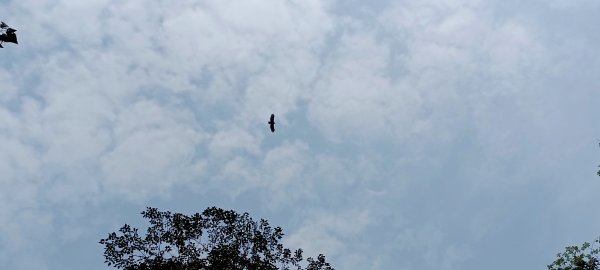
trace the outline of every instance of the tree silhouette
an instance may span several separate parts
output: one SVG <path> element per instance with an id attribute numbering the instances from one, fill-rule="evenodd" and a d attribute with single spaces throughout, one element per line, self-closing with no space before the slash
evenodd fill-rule
<path id="1" fill-rule="evenodd" d="M 595 248 L 591 247 L 590 243 L 585 242 L 581 247 L 576 246 L 572 246 L 566 247 L 564 252 L 557 254 L 557 259 L 551 264 L 546 267 L 550 270 L 600 270 L 600 260 L 599 256 L 600 252 L 600 247 Z M 593 242 L 600 244 L 600 238 Z M 600 176 L 600 170 L 596 173 Z"/>
<path id="2" fill-rule="evenodd" d="M 266 220 L 262 219 L 258 222 L 253 221 L 247 213 L 239 214 L 231 210 L 226 211 L 212 206 L 201 213 L 188 216 L 180 213 L 162 212 L 155 208 L 148 207 L 141 213 L 144 218 L 148 218 L 151 225 L 148 229 L 145 237 L 141 237 L 138 233 L 138 229 L 126 224 L 119 229 L 119 233 L 111 232 L 106 239 L 102 239 L 99 243 L 105 245 L 104 255 L 106 263 L 119 269 L 134 270 L 219 270 L 227 269 L 234 270 L 303 270 L 334 270 L 321 253 L 316 260 L 308 257 L 307 264 L 303 269 L 302 262 L 302 250 L 298 249 L 294 251 L 284 247 L 279 242 L 284 234 L 280 227 L 272 228 Z"/>
<path id="3" fill-rule="evenodd" d="M 586 242 L 580 247 L 576 246 L 572 246 L 566 247 L 564 252 L 557 254 L 557 259 L 551 264 L 546 267 L 550 270 L 600 270 L 600 265 L 598 255 L 600 252 L 600 248 L 590 248 L 591 244 Z M 594 243 L 600 243 L 600 239 L 596 239 Z"/>

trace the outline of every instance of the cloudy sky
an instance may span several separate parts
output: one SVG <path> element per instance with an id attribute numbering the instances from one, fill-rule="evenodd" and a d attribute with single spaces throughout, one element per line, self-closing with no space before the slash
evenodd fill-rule
<path id="1" fill-rule="evenodd" d="M 245 212 L 284 228 L 286 246 L 304 249 L 307 255 L 325 254 L 337 270 L 370 269 L 544 269 L 565 246 L 591 241 L 600 235 L 600 218 L 597 205 L 600 180 L 596 173 L 600 158 L 600 111 L 599 2 L 595 0 L 429 0 L 425 1 L 251 0 L 116 1 L 112 0 L 0 0 L 0 19 L 18 30 L 19 45 L 7 44 L 0 51 L 0 264 L 6 269 L 106 269 L 99 240 L 125 223 L 147 226 L 139 213 L 147 206 L 191 214 L 213 206 Z M 277 116 L 277 133 L 271 134 L 266 123 L 271 112 Z"/>

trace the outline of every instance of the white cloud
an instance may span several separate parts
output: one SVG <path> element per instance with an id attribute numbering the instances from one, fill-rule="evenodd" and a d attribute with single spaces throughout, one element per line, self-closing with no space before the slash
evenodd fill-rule
<path id="1" fill-rule="evenodd" d="M 121 114 L 114 126 L 114 148 L 101 158 L 102 170 L 105 176 L 103 183 L 105 189 L 115 192 L 133 196 L 165 193 L 175 182 L 188 179 L 198 172 L 193 171 L 194 165 L 195 145 L 201 142 L 202 134 L 192 128 L 193 124 L 189 116 L 164 109 L 151 102 L 142 102 L 134 104 Z"/>
<path id="2" fill-rule="evenodd" d="M 311 94 L 308 112 L 310 120 L 330 139 L 337 142 L 349 139 L 357 143 L 376 142 L 387 142 L 404 143 L 428 137 L 435 139 L 448 137 L 449 130 L 465 117 L 481 118 L 478 110 L 488 107 L 498 96 L 509 95 L 513 98 L 517 98 L 530 81 L 545 65 L 540 56 L 544 51 L 533 30 L 517 20 L 495 21 L 488 6 L 478 1 L 433 1 L 428 3 L 401 3 L 393 4 L 374 20 L 374 25 L 354 22 L 339 25 L 341 34 L 321 73 L 319 81 Z"/>
<path id="3" fill-rule="evenodd" d="M 259 146 L 260 142 L 245 130 L 234 127 L 230 129 L 217 132 L 213 137 L 208 147 L 213 157 L 218 158 L 230 157 L 239 148 L 245 152 L 257 156 L 261 153 Z"/>
<path id="4" fill-rule="evenodd" d="M 360 256 L 361 252 L 358 250 L 354 250 L 346 243 L 351 239 L 360 239 L 361 235 L 368 233 L 366 230 L 371 223 L 371 215 L 368 207 L 357 207 L 359 208 L 349 209 L 342 211 L 326 211 L 318 210 L 314 211 L 308 210 L 302 215 L 304 221 L 299 230 L 289 233 L 285 240 L 286 245 L 302 248 L 306 257 L 315 257 L 319 254 L 326 254 L 329 258 L 339 256 L 347 257 Z M 348 263 L 343 263 L 344 259 L 339 261 L 343 264 L 334 266 L 341 268 L 354 267 L 360 267 L 360 265 L 352 265 Z M 368 267 L 372 262 L 368 263 L 361 261 L 362 265 Z"/>

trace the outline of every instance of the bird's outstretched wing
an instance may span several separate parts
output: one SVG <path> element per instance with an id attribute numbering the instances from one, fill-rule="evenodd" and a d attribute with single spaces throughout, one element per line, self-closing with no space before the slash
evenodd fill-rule
<path id="1" fill-rule="evenodd" d="M 275 132 L 275 128 L 273 122 L 272 124 L 271 122 L 270 127 L 271 132 Z"/>
<path id="2" fill-rule="evenodd" d="M 271 114 L 270 118 L 270 122 L 273 123 L 274 123 L 274 114 Z"/>

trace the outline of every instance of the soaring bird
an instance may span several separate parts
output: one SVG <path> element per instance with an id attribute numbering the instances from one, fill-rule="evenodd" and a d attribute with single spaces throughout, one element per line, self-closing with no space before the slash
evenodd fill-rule
<path id="1" fill-rule="evenodd" d="M 275 127 L 274 114 L 271 114 L 270 119 L 271 120 L 267 123 L 270 125 L 270 130 L 273 132 L 275 132 Z"/>

